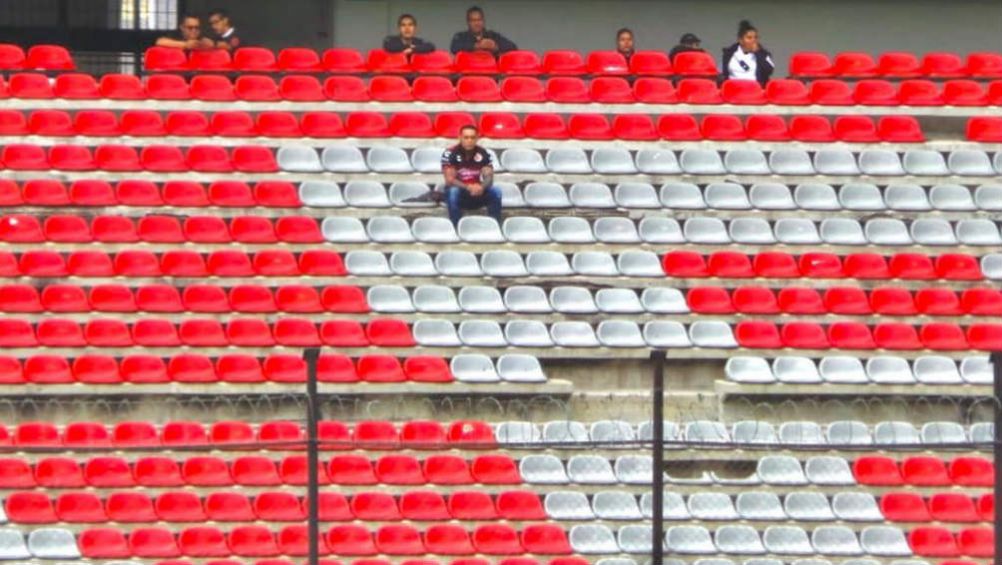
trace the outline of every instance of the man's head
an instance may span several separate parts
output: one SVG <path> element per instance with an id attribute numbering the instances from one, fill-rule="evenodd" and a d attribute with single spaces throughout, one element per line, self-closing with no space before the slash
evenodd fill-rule
<path id="1" fill-rule="evenodd" d="M 410 14 L 402 14 L 398 19 L 398 25 L 399 35 L 403 38 L 408 39 L 415 38 L 417 26 L 416 18 Z"/>
<path id="2" fill-rule="evenodd" d="M 471 33 L 480 34 L 485 30 L 485 19 L 483 10 L 477 6 L 473 6 L 468 9 L 466 14 L 467 18 L 468 29 Z"/>
<path id="3" fill-rule="evenodd" d="M 209 13 L 209 22 L 214 32 L 220 35 L 228 31 L 232 26 L 227 12 L 220 9 L 216 9 Z"/>
<path id="4" fill-rule="evenodd" d="M 180 20 L 179 29 L 183 38 L 186 40 L 198 40 L 201 36 L 201 27 L 200 20 L 197 16 L 189 15 L 184 15 Z"/>
<path id="5" fill-rule="evenodd" d="M 681 38 L 679 42 L 682 46 L 693 49 L 699 49 L 701 44 L 701 40 L 695 34 L 689 33 L 685 33 Z"/>
<path id="6" fill-rule="evenodd" d="M 478 129 L 472 125 L 464 125 L 459 132 L 459 141 L 462 148 L 467 151 L 470 151 L 474 149 L 478 140 Z"/>
<path id="7" fill-rule="evenodd" d="M 631 53 L 634 49 L 634 36 L 632 31 L 628 28 L 622 28 L 617 31 L 616 39 L 617 51 L 624 53 Z"/>

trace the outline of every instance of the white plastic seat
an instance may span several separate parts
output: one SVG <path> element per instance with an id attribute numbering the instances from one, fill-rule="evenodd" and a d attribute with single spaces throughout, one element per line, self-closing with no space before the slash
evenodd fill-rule
<path id="1" fill-rule="evenodd" d="M 951 152 L 947 160 L 948 167 L 953 174 L 964 176 L 996 176 L 996 172 L 992 165 L 990 158 L 984 151 L 973 149 L 958 149 Z"/>
<path id="2" fill-rule="evenodd" d="M 859 156 L 859 168 L 863 174 L 874 176 L 903 176 L 905 172 L 897 153 L 893 151 L 881 149 L 864 149 Z"/>
<path id="3" fill-rule="evenodd" d="M 799 208 L 809 210 L 841 210 L 841 205 L 833 188 L 829 184 L 815 183 L 805 183 L 797 186 L 794 191 L 794 200 Z"/>
<path id="4" fill-rule="evenodd" d="M 596 332 L 597 339 L 603 346 L 616 348 L 627 347 L 644 347 L 645 343 L 639 327 L 635 322 L 620 320 L 604 320 L 597 325 Z"/>
<path id="5" fill-rule="evenodd" d="M 639 314 L 645 312 L 644 308 L 636 294 L 632 289 L 620 288 L 606 288 L 597 290 L 595 297 L 595 303 L 600 311 L 604 313 L 617 314 Z"/>
<path id="6" fill-rule="evenodd" d="M 620 420 L 600 420 L 592 423 L 589 429 L 589 436 L 592 442 L 615 443 L 627 443 L 636 441 L 636 433 L 632 425 L 628 422 Z M 608 447 L 616 447 L 614 444 Z"/>
<path id="7" fill-rule="evenodd" d="M 555 344 L 562 347 L 595 347 L 599 346 L 599 342 L 592 328 L 587 322 L 579 321 L 561 321 L 552 324 L 550 330 L 551 336 Z"/>
<path id="8" fill-rule="evenodd" d="M 595 516 L 604 520 L 641 520 L 642 516 L 635 497 L 632 493 L 620 491 L 600 491 L 593 496 L 592 505 Z"/>
<path id="9" fill-rule="evenodd" d="M 821 239 L 826 243 L 832 245 L 865 245 L 867 241 L 862 227 L 857 220 L 850 218 L 825 218 L 820 225 L 820 231 Z"/>
<path id="10" fill-rule="evenodd" d="M 480 286 L 462 287 L 458 294 L 459 303 L 462 310 L 469 313 L 506 313 L 507 311 L 500 293 L 495 287 Z"/>
<path id="11" fill-rule="evenodd" d="M 1002 184 L 985 184 L 980 186 L 975 190 L 974 197 L 974 201 L 979 209 L 989 211 L 998 211 L 1002 210 Z M 998 153 L 996 158 L 998 159 Z"/>
<path id="12" fill-rule="evenodd" d="M 26 546 L 24 537 L 19 529 L 13 528 L 0 528 L 0 560 L 25 559 L 30 558 L 31 554 Z"/>
<path id="13" fill-rule="evenodd" d="M 323 164 L 323 168 L 330 172 L 347 173 L 356 173 L 369 172 L 369 169 L 361 152 L 357 147 L 345 145 L 333 145 L 325 148 L 322 153 L 321 160 Z"/>
<path id="14" fill-rule="evenodd" d="M 658 287 L 651 287 L 643 290 L 640 297 L 640 302 L 642 306 L 647 312 L 657 314 L 675 314 L 688 313 L 689 309 L 684 297 L 680 290 L 672 288 Z"/>
<path id="15" fill-rule="evenodd" d="M 635 160 L 637 169 L 640 173 L 660 175 L 672 175 L 681 173 L 681 169 L 676 156 L 670 149 L 657 149 L 645 148 L 639 150 L 636 155 Z"/>
<path id="16" fill-rule="evenodd" d="M 994 280 L 998 280 L 1002 279 L 1002 254 L 989 254 L 982 257 L 980 265 L 983 273 L 986 278 Z"/>
<path id="17" fill-rule="evenodd" d="M 917 445 L 922 442 L 918 431 L 910 422 L 898 421 L 883 421 L 876 424 L 874 428 L 874 440 L 877 445 Z"/>
<path id="18" fill-rule="evenodd" d="M 665 443 L 674 442 L 679 441 L 682 432 L 680 426 L 675 422 L 662 420 L 663 432 L 663 438 Z M 639 423 L 637 427 L 637 438 L 641 441 L 653 442 L 654 433 L 652 420 L 646 420 Z"/>
<path id="19" fill-rule="evenodd" d="M 437 254 L 434 259 L 436 269 L 440 275 L 455 277 L 475 277 L 482 276 L 483 272 L 476 256 L 469 252 L 465 251 L 444 251 Z M 518 262 L 521 263 L 520 257 Z"/>
<path id="20" fill-rule="evenodd" d="M 404 287 L 395 285 L 377 285 L 369 288 L 366 294 L 366 300 L 373 311 L 383 313 L 413 313 L 415 308 L 412 302 L 410 293 Z"/>
<path id="21" fill-rule="evenodd" d="M 912 222 L 909 231 L 912 240 L 916 243 L 922 245 L 940 246 L 947 245 L 957 245 L 957 240 L 953 228 L 948 221 L 938 218 L 918 218 Z M 994 228 L 990 221 L 988 224 Z"/>
<path id="22" fill-rule="evenodd" d="M 619 457 L 615 460 L 614 469 L 615 473 L 619 482 L 626 484 L 651 484 L 653 477 L 653 467 L 651 458 L 647 456 L 628 455 Z"/>
<path id="23" fill-rule="evenodd" d="M 962 360 L 960 367 L 961 376 L 966 383 L 985 385 L 994 383 L 993 369 L 987 357 L 978 356 L 980 357 L 968 357 Z"/>
<path id="24" fill-rule="evenodd" d="M 781 424 L 779 432 L 780 441 L 785 444 L 804 445 L 824 445 L 826 441 L 820 426 L 816 422 L 804 421 L 787 421 Z"/>
<path id="25" fill-rule="evenodd" d="M 759 245 L 767 245 L 774 244 L 776 241 L 773 231 L 767 220 L 762 218 L 746 217 L 739 217 L 731 220 L 728 229 L 728 234 L 731 240 L 737 243 Z"/>
<path id="26" fill-rule="evenodd" d="M 505 354 L 498 358 L 496 365 L 498 373 L 504 382 L 521 383 L 539 383 L 546 382 L 547 378 L 538 360 L 534 357 L 530 355 L 520 354 Z"/>
<path id="27" fill-rule="evenodd" d="M 684 325 L 680 322 L 674 321 L 658 320 L 645 323 L 642 332 L 643 338 L 648 346 L 660 348 L 685 348 L 692 347 L 692 342 L 688 334 Z"/>
<path id="28" fill-rule="evenodd" d="M 397 147 L 379 146 L 374 146 L 367 151 L 366 162 L 369 169 L 374 172 L 381 173 L 410 173 L 414 171 L 407 153 L 402 149 Z"/>
<path id="29" fill-rule="evenodd" d="M 950 174 L 950 173 L 943 155 L 937 151 L 924 149 L 910 149 L 905 152 L 902 161 L 903 167 L 908 174 L 918 176 L 945 176 Z"/>
<path id="30" fill-rule="evenodd" d="M 535 423 L 524 421 L 507 421 L 499 423 L 495 429 L 495 436 L 499 444 L 504 445 L 521 445 L 542 443 L 542 434 L 540 429 Z"/>
<path id="31" fill-rule="evenodd" d="M 557 520 L 591 520 L 595 518 L 595 515 L 590 504 L 584 493 L 573 491 L 557 491 L 547 493 L 544 500 L 544 508 L 549 518 Z"/>
<path id="32" fill-rule="evenodd" d="M 724 160 L 724 164 L 728 172 L 734 174 L 761 175 L 767 175 L 771 174 L 766 157 L 761 151 L 753 149 L 730 149 L 725 155 Z"/>
<path id="33" fill-rule="evenodd" d="M 548 329 L 543 322 L 536 320 L 511 320 L 506 323 L 504 329 L 505 338 L 509 345 L 516 347 L 532 347 L 536 348 L 545 347 L 553 347 L 554 345 Z"/>
<path id="34" fill-rule="evenodd" d="M 693 518 L 699 520 L 726 521 L 737 520 L 739 517 L 734 507 L 733 502 L 729 495 L 724 493 L 704 492 L 696 492 L 689 496 L 687 503 L 690 514 Z"/>
<path id="35" fill-rule="evenodd" d="M 875 245 L 889 245 L 893 246 L 902 245 L 910 245 L 914 242 L 909 234 L 908 228 L 904 222 L 900 220 L 889 218 L 875 218 L 867 221 L 864 228 L 864 232 L 869 242 Z"/>
<path id="36" fill-rule="evenodd" d="M 814 485 L 852 485 L 856 484 L 855 478 L 845 458 L 834 456 L 813 456 L 808 458 L 804 465 L 806 477 Z"/>
<path id="37" fill-rule="evenodd" d="M 664 272 L 660 260 L 657 255 L 650 251 L 632 250 L 622 252 L 617 258 L 616 263 L 617 269 L 621 275 L 629 277 L 664 277 Z"/>
<path id="38" fill-rule="evenodd" d="M 747 520 L 782 521 L 788 519 L 777 495 L 771 492 L 752 491 L 739 493 L 736 498 L 736 511 L 741 519 Z"/>
<path id="39" fill-rule="evenodd" d="M 79 559 L 81 555 L 74 534 L 69 530 L 62 528 L 39 528 L 30 532 L 27 541 L 28 550 L 35 557 L 41 559 Z"/>
<path id="40" fill-rule="evenodd" d="M 528 205 L 524 198 L 521 190 L 516 183 L 495 181 L 493 186 L 501 190 L 502 198 L 502 204 L 503 208 L 522 208 Z"/>
<path id="41" fill-rule="evenodd" d="M 816 552 L 825 555 L 851 556 L 864 554 L 855 534 L 852 530 L 844 526 L 821 526 L 812 531 L 811 540 Z"/>
<path id="42" fill-rule="evenodd" d="M 784 501 L 785 512 L 791 520 L 802 521 L 834 521 L 835 517 L 830 507 L 827 497 L 819 492 L 803 491 L 797 491 L 786 494 Z"/>
<path id="43" fill-rule="evenodd" d="M 498 323 L 492 320 L 469 320 L 460 322 L 457 332 L 459 338 L 463 345 L 474 347 L 506 347 L 508 344 L 504 337 L 503 331 Z"/>
<path id="44" fill-rule="evenodd" d="M 561 313 L 574 314 L 590 314 L 597 313 L 598 309 L 590 291 L 582 287 L 561 286 L 553 288 L 550 292 L 549 299 L 554 311 Z"/>
<path id="45" fill-rule="evenodd" d="M 666 534 L 666 541 L 668 550 L 673 553 L 684 554 L 694 554 L 707 555 L 716 553 L 717 550 L 713 543 L 708 530 L 702 526 L 684 525 L 686 526 L 672 526 L 667 529 Z"/>
<path id="46" fill-rule="evenodd" d="M 752 186 L 749 191 L 749 199 L 751 204 L 755 209 L 768 210 L 789 210 L 796 209 L 796 204 L 793 199 L 789 188 L 784 184 L 767 182 L 765 183 L 757 183 Z"/>
<path id="47" fill-rule="evenodd" d="M 561 253 L 553 251 L 537 251 L 528 253 L 525 260 L 525 268 L 530 275 L 537 276 L 568 276 L 574 274 L 573 270 L 565 255 Z"/>
<path id="48" fill-rule="evenodd" d="M 498 223 L 492 218 L 484 216 L 467 216 L 460 219 L 457 228 L 457 232 L 461 241 L 472 243 L 503 243 L 505 240 Z"/>
<path id="49" fill-rule="evenodd" d="M 386 258 L 382 253 L 374 251 L 351 251 L 345 254 L 344 262 L 346 269 L 349 273 L 355 276 L 389 276 L 393 274 Z"/>
<path id="50" fill-rule="evenodd" d="M 500 163 L 505 170 L 516 173 L 546 173 L 548 170 L 542 156 L 535 150 L 524 148 L 511 148 L 504 151 L 501 156 Z"/>
<path id="51" fill-rule="evenodd" d="M 624 217 L 602 217 L 595 220 L 593 227 L 594 235 L 595 239 L 603 243 L 620 244 L 637 243 L 641 242 L 636 226 L 631 219 Z"/>
<path id="52" fill-rule="evenodd" d="M 863 422 L 852 420 L 842 420 L 833 422 L 827 426 L 826 433 L 826 438 L 828 443 L 834 445 L 869 445 L 873 443 L 873 438 L 867 425 Z"/>
<path id="53" fill-rule="evenodd" d="M 807 479 L 799 461 L 793 457 L 789 456 L 766 456 L 759 460 L 756 470 L 757 474 L 764 483 L 772 485 L 804 485 L 808 483 Z"/>
<path id="54" fill-rule="evenodd" d="M 797 149 L 784 149 L 773 150 L 769 156 L 769 166 L 773 173 L 780 175 L 795 175 L 799 176 L 815 174 L 815 169 L 810 157 L 805 150 Z"/>
<path id="55" fill-rule="evenodd" d="M 415 241 L 409 224 L 404 218 L 396 216 L 377 216 L 369 219 L 366 225 L 366 231 L 370 241 L 380 243 L 410 243 Z"/>
<path id="56" fill-rule="evenodd" d="M 549 172 L 567 174 L 587 174 L 593 172 L 587 156 L 581 148 L 557 147 L 548 150 L 545 160 L 545 165 Z"/>
<path id="57" fill-rule="evenodd" d="M 859 175 L 860 171 L 857 165 L 855 157 L 850 151 L 843 149 L 829 149 L 825 148 L 817 151 L 814 157 L 814 167 L 819 174 L 844 176 Z"/>
<path id="58" fill-rule="evenodd" d="M 902 184 L 892 184 L 887 187 L 884 194 L 884 198 L 888 208 L 892 210 L 903 211 L 927 211 L 932 209 L 932 207 L 925 190 L 920 186 L 915 184 Z"/>
<path id="59" fill-rule="evenodd" d="M 756 420 L 745 420 L 732 423 L 731 436 L 735 443 L 748 444 L 772 445 L 779 443 L 779 438 L 773 425 L 768 422 Z"/>
<path id="60" fill-rule="evenodd" d="M 995 427 L 993 422 L 979 422 L 971 425 L 970 431 L 971 441 L 975 443 L 992 443 L 995 439 Z"/>
<path id="61" fill-rule="evenodd" d="M 639 224 L 638 229 L 640 237 L 644 242 L 657 244 L 666 243 L 686 243 L 686 237 L 683 233 L 683 229 L 675 218 L 658 217 L 650 216 L 642 219 Z"/>
<path id="62" fill-rule="evenodd" d="M 963 426 L 955 422 L 928 422 L 922 425 L 920 432 L 921 439 L 923 444 L 963 444 L 968 443 L 968 438 L 965 430 Z"/>
<path id="63" fill-rule="evenodd" d="M 578 484 L 615 484 L 617 480 L 615 475 L 609 462 L 605 457 L 593 455 L 575 455 L 568 460 L 567 467 L 567 473 L 571 482 Z"/>
<path id="64" fill-rule="evenodd" d="M 727 172 L 719 153 L 711 149 L 687 149 L 682 151 L 679 161 L 683 172 L 687 174 L 704 175 L 721 175 Z"/>
<path id="65" fill-rule="evenodd" d="M 590 164 L 594 172 L 601 174 L 633 174 L 637 173 L 637 168 L 634 164 L 633 158 L 627 149 L 619 147 L 600 147 L 592 150 Z"/>
<path id="66" fill-rule="evenodd" d="M 765 549 L 756 529 L 747 525 L 726 525 L 717 529 L 714 533 L 714 541 L 718 550 L 726 554 L 747 555 L 765 554 Z"/>
<path id="67" fill-rule="evenodd" d="M 616 186 L 614 192 L 614 201 L 617 206 L 625 208 L 660 208 L 661 204 L 656 191 L 652 185 L 647 183 L 633 182 L 621 183 Z"/>
<path id="68" fill-rule="evenodd" d="M 415 240 L 425 243 L 454 243 L 459 241 L 459 237 L 451 221 L 444 217 L 434 217 L 424 216 L 414 219 L 411 227 L 411 231 Z"/>
<path id="69" fill-rule="evenodd" d="M 759 357 L 752 357 L 736 356 L 728 359 L 725 365 L 725 374 L 728 381 L 750 384 L 757 384 L 772 383 L 776 381 L 775 377 L 767 360 Z"/>
<path id="70" fill-rule="evenodd" d="M 979 246 L 1002 246 L 1002 236 L 1000 233 L 999 225 L 993 221 L 988 219 L 962 219 L 957 222 L 956 229 L 956 238 L 961 244 Z"/>
<path id="71" fill-rule="evenodd" d="M 316 150 L 311 147 L 296 145 L 287 145 L 279 148 L 276 154 L 276 160 L 279 168 L 286 172 L 294 172 L 307 173 L 322 172 L 324 168 L 317 154 Z M 364 167 L 364 160 L 361 165 Z"/>
<path id="72" fill-rule="evenodd" d="M 877 186 L 869 183 L 855 182 L 857 183 L 848 183 L 841 186 L 838 192 L 838 199 L 843 209 L 858 211 L 878 211 L 887 209 L 882 195 Z"/>
<path id="73" fill-rule="evenodd" d="M 327 241 L 343 243 L 360 243 L 369 241 L 369 237 L 364 226 L 358 218 L 348 217 L 329 217 L 324 219 L 321 225 L 321 230 L 324 237 Z"/>
<path id="74" fill-rule="evenodd" d="M 836 384 L 864 384 L 869 382 L 865 369 L 861 361 L 857 358 L 841 356 L 832 356 L 830 357 L 824 357 L 818 365 L 818 371 L 823 381 L 827 383 Z"/>
<path id="75" fill-rule="evenodd" d="M 660 201 L 663 206 L 670 209 L 706 209 L 707 205 L 704 199 L 702 191 L 695 184 L 683 182 L 670 182 L 662 185 L 660 191 Z"/>
<path id="76" fill-rule="evenodd" d="M 963 186 L 954 184 L 942 184 L 932 187 L 929 193 L 929 199 L 933 207 L 938 210 L 947 211 L 973 211 L 977 209 L 972 195 L 969 189 Z"/>
<path id="77" fill-rule="evenodd" d="M 883 521 L 884 518 L 873 495 L 868 492 L 837 492 L 833 497 L 831 503 L 832 510 L 837 519 L 847 521 Z"/>
<path id="78" fill-rule="evenodd" d="M 780 218 L 775 223 L 773 227 L 776 239 L 782 243 L 800 245 L 816 245 L 822 243 L 817 227 L 812 220 L 805 218 Z"/>
<path id="79" fill-rule="evenodd" d="M 695 420 L 687 423 L 684 429 L 684 441 L 688 443 L 727 443 L 731 441 L 730 435 L 723 423 L 717 421 L 703 420 Z"/>
<path id="80" fill-rule="evenodd" d="M 427 194 L 432 190 L 424 182 L 403 181 L 405 182 L 395 182 L 391 184 L 388 190 L 388 195 L 389 201 L 394 207 L 417 208 L 432 208 L 437 205 L 433 202 L 428 201 L 418 202 L 408 202 L 408 200 Z"/>
<path id="81" fill-rule="evenodd" d="M 572 206 L 567 192 L 562 185 L 550 182 L 531 182 L 526 187 L 523 196 L 527 205 L 534 208 L 568 208 Z"/>
<path id="82" fill-rule="evenodd" d="M 882 356 L 870 358 L 866 364 L 866 369 L 869 379 L 875 383 L 880 384 L 914 384 L 915 382 L 912 372 L 906 360 L 898 357 Z"/>
<path id="83" fill-rule="evenodd" d="M 420 173 L 440 173 L 443 150 L 440 146 L 422 146 L 414 149 L 411 153 L 411 163 L 414 170 Z"/>
<path id="84" fill-rule="evenodd" d="M 957 365 L 953 360 L 947 357 L 939 356 L 923 356 L 916 359 L 913 365 L 913 374 L 917 382 L 924 384 L 953 384 L 960 385 L 964 382 L 960 375 Z"/>
<path id="85" fill-rule="evenodd" d="M 571 527 L 568 537 L 569 542 L 575 553 L 586 554 L 620 554 L 620 548 L 613 533 L 608 527 L 598 524 L 585 524 Z"/>
<path id="86" fill-rule="evenodd" d="M 510 242 L 515 243 L 549 243 L 550 239 L 545 226 L 540 218 L 525 216 L 513 217 L 505 219 L 502 225 L 502 232 L 505 239 Z"/>
<path id="87" fill-rule="evenodd" d="M 435 285 L 426 285 L 415 288 L 412 295 L 412 299 L 416 310 L 423 313 L 457 313 L 461 311 L 456 295 L 450 287 Z"/>
<path id="88" fill-rule="evenodd" d="M 298 191 L 299 197 L 303 204 L 312 207 L 345 207 L 347 204 L 337 183 L 326 181 L 311 181 L 300 183 Z"/>
<path id="89" fill-rule="evenodd" d="M 571 267 L 575 274 L 586 276 L 618 276 L 619 274 L 615 261 L 610 253 L 591 251 L 575 253 L 571 259 Z"/>
<path id="90" fill-rule="evenodd" d="M 731 243 L 731 239 L 727 232 L 727 228 L 723 221 L 718 218 L 708 217 L 698 217 L 689 219 L 684 221 L 683 231 L 686 241 L 693 243 L 710 244 L 726 244 Z"/>
<path id="91" fill-rule="evenodd" d="M 414 338 L 417 343 L 423 346 L 434 347 L 457 347 L 463 345 L 452 323 L 446 320 L 426 319 L 421 319 L 414 322 L 412 326 L 412 333 Z"/>
<path id="92" fill-rule="evenodd" d="M 805 531 L 801 528 L 797 526 L 770 526 L 763 532 L 763 543 L 768 552 L 773 554 L 790 555 L 810 555 L 814 553 L 814 549 L 811 544 Z"/>
<path id="93" fill-rule="evenodd" d="M 600 183 L 588 182 L 574 183 L 568 193 L 569 199 L 574 207 L 587 208 L 598 208 L 602 209 L 615 208 L 616 204 L 611 191 L 608 185 Z"/>
<path id="94" fill-rule="evenodd" d="M 698 321 L 691 324 L 689 328 L 689 337 L 694 346 L 698 347 L 719 348 L 733 348 L 737 347 L 737 342 L 735 341 L 731 327 L 725 322 L 719 321 Z"/>
<path id="95" fill-rule="evenodd" d="M 562 462 L 556 457 L 552 455 L 527 455 L 522 458 L 519 463 L 519 470 L 523 480 L 529 484 L 567 484 L 569 481 Z"/>
<path id="96" fill-rule="evenodd" d="M 506 289 L 503 297 L 505 305 L 510 312 L 519 313 L 550 313 L 553 311 L 546 293 L 542 288 L 534 286 L 514 286 Z"/>
<path id="97" fill-rule="evenodd" d="M 664 492 L 662 504 L 662 515 L 665 520 L 688 520 L 690 517 L 685 501 L 681 495 L 675 492 Z M 640 503 L 640 509 L 643 516 L 649 519 L 653 517 L 653 497 L 651 493 L 645 493 L 641 496 Z"/>
<path id="98" fill-rule="evenodd" d="M 738 184 L 728 182 L 710 183 L 704 191 L 704 197 L 707 204 L 710 208 L 719 209 L 742 210 L 750 209 L 751 205 L 744 187 Z"/>
<path id="99" fill-rule="evenodd" d="M 567 216 L 555 217 L 549 221 L 548 232 L 551 240 L 560 243 L 593 243 L 595 239 L 588 221 L 579 217 Z"/>
<path id="100" fill-rule="evenodd" d="M 902 531 L 894 526 L 871 526 L 862 530 L 859 537 L 860 545 L 867 554 L 878 556 L 912 556 L 912 551 Z"/>

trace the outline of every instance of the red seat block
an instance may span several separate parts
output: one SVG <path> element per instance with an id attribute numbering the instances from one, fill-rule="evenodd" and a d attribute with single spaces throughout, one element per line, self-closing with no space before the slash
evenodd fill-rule
<path id="1" fill-rule="evenodd" d="M 745 124 L 745 130 L 749 139 L 760 141 L 786 141 L 790 139 L 790 135 L 785 121 L 781 116 L 769 114 L 756 114 L 748 117 Z"/>
<path id="2" fill-rule="evenodd" d="M 944 104 L 944 100 L 939 87 L 936 83 L 928 80 L 916 79 L 902 81 L 899 85 L 898 98 L 901 104 L 909 106 L 938 106 Z"/>
<path id="3" fill-rule="evenodd" d="M 960 486 L 984 487 L 993 486 L 994 466 L 990 460 L 976 457 L 958 457 L 951 461 L 949 467 L 949 474 L 953 484 Z"/>
<path id="4" fill-rule="evenodd" d="M 976 557 L 995 557 L 994 546 L 995 541 L 994 534 L 994 530 L 990 528 L 969 528 L 961 531 L 957 536 L 957 540 L 960 553 L 967 556 Z"/>
<path id="5" fill-rule="evenodd" d="M 872 119 L 868 116 L 856 116 L 844 115 L 835 118 L 833 126 L 833 132 L 836 138 L 840 141 L 853 143 L 862 142 L 877 142 L 881 140 L 877 132 L 877 128 Z"/>
<path id="6" fill-rule="evenodd" d="M 877 71 L 877 64 L 869 54 L 860 52 L 843 52 L 836 55 L 833 62 L 832 70 L 835 75 L 849 77 L 865 77 L 874 76 Z"/>
<path id="7" fill-rule="evenodd" d="M 890 492 L 880 496 L 880 509 L 885 519 L 894 522 L 930 522 L 932 518 L 921 495 L 916 493 L 906 492 Z"/>
<path id="8" fill-rule="evenodd" d="M 819 77 L 830 76 L 832 73 L 832 65 L 831 61 L 827 55 L 823 53 L 811 52 L 799 52 L 793 54 L 790 59 L 790 75 L 796 77 Z"/>
<path id="9" fill-rule="evenodd" d="M 704 52 L 684 52 L 677 54 L 672 62 L 676 74 L 684 76 L 715 76 L 719 74 L 715 61 L 712 56 Z"/>
<path id="10" fill-rule="evenodd" d="M 929 499 L 928 506 L 932 519 L 947 522 L 976 522 L 982 519 L 975 506 L 975 500 L 966 494 L 956 493 L 936 493 Z"/>
<path id="11" fill-rule="evenodd" d="M 725 103 L 733 104 L 760 105 L 766 103 L 766 96 L 761 86 L 756 81 L 742 80 L 735 80 L 731 79 L 724 82 L 721 88 L 721 95 Z"/>
<path id="12" fill-rule="evenodd" d="M 986 143 L 1002 143 L 1002 118 L 991 116 L 971 117 L 968 121 L 966 129 L 966 136 L 968 140 Z"/>
<path id="13" fill-rule="evenodd" d="M 848 84 L 842 81 L 827 79 L 822 79 L 811 82 L 809 93 L 811 102 L 815 104 L 826 105 L 842 105 L 846 106 L 854 104 L 852 91 Z"/>
<path id="14" fill-rule="evenodd" d="M 472 538 L 473 544 L 479 553 L 490 555 L 515 555 L 523 553 L 525 549 L 520 542 L 517 530 L 505 524 L 490 524 L 479 526 L 474 530 Z"/>
<path id="15" fill-rule="evenodd" d="M 941 78 L 952 78 L 966 76 L 967 70 L 963 60 L 957 55 L 952 53 L 936 52 L 930 52 L 925 55 L 922 60 L 922 72 L 925 76 Z"/>
<path id="16" fill-rule="evenodd" d="M 941 459 L 935 457 L 921 456 L 913 456 L 904 460 L 901 465 L 902 476 L 907 484 L 918 486 L 946 486 L 952 484 L 947 471 L 947 467 Z"/>
<path id="17" fill-rule="evenodd" d="M 882 106 L 895 106 L 899 104 L 898 91 L 894 84 L 888 81 L 873 79 L 857 81 L 853 95 L 856 103 L 863 105 Z"/>
<path id="18" fill-rule="evenodd" d="M 187 70 L 187 59 L 185 51 L 180 49 L 154 46 L 146 49 L 144 56 L 144 66 L 146 70 L 157 71 L 174 71 Z"/>
<path id="19" fill-rule="evenodd" d="M 717 141 L 741 141 L 747 139 L 743 124 L 738 116 L 732 115 L 708 115 L 703 118 L 701 125 L 702 136 L 707 139 Z"/>
<path id="20" fill-rule="evenodd" d="M 919 527 L 909 532 L 909 544 L 916 555 L 927 557 L 956 557 L 960 555 L 958 548 L 953 536 L 949 530 L 939 527 Z"/>
<path id="21" fill-rule="evenodd" d="M 741 347 L 764 349 L 774 349 L 781 348 L 783 345 L 778 328 L 772 322 L 750 321 L 741 321 L 734 328 L 735 339 Z"/>
<path id="22" fill-rule="evenodd" d="M 904 484 L 904 480 L 895 461 L 887 457 L 879 456 L 865 456 L 856 459 L 853 463 L 853 473 L 859 484 L 870 486 L 900 486 Z"/>
<path id="23" fill-rule="evenodd" d="M 877 132 L 882 142 L 902 143 L 923 142 L 925 139 L 918 121 L 913 116 L 884 116 L 879 119 L 877 126 Z"/>
<path id="24" fill-rule="evenodd" d="M 674 86 L 668 79 L 651 77 L 642 77 L 635 80 L 633 84 L 633 96 L 637 102 L 652 104 L 669 104 L 678 102 Z"/>
<path id="25" fill-rule="evenodd" d="M 787 105 L 806 105 L 810 103 L 810 95 L 807 86 L 801 81 L 789 79 L 776 79 L 769 82 L 765 89 L 765 96 L 768 102 L 772 104 Z"/>
<path id="26" fill-rule="evenodd" d="M 882 76 L 898 78 L 906 78 L 921 76 L 921 65 L 916 55 L 906 52 L 888 52 L 881 54 L 878 58 L 877 67 L 877 72 Z"/>

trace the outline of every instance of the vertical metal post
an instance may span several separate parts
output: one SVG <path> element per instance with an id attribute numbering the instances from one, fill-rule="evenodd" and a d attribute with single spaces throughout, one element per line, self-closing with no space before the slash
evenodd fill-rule
<path id="1" fill-rule="evenodd" d="M 994 420 L 996 439 L 1002 428 L 1002 380 L 1002 351 L 995 351 L 991 356 L 994 372 L 994 395 L 993 400 Z M 995 472 L 994 477 L 994 500 L 996 505 L 1002 498 L 1002 443 L 995 439 L 993 443 L 993 459 Z M 994 522 L 995 536 L 995 555 L 998 560 L 1002 554 L 1002 523 L 997 518 Z"/>
<path id="2" fill-rule="evenodd" d="M 319 523 L 319 456 L 318 423 L 321 417 L 320 412 L 320 405 L 317 390 L 317 365 L 320 351 L 317 347 L 304 350 L 304 357 L 307 364 L 307 430 L 308 500 L 308 565 L 318 565 L 320 556 L 319 549 L 320 534 Z"/>
<path id="3" fill-rule="evenodd" d="M 663 521 L 664 465 L 664 368 L 666 355 L 664 351 L 651 351 L 651 358 L 654 363 L 654 368 L 652 386 L 652 419 L 653 442 L 652 451 L 652 467 L 653 471 L 652 484 L 652 565 L 662 565 L 663 559 L 664 528 Z"/>
<path id="4" fill-rule="evenodd" d="M 143 69 L 143 51 L 141 47 L 137 45 L 132 54 L 133 56 L 133 72 L 136 76 L 140 76 Z M 133 18 L 132 27 L 134 31 L 139 32 L 141 25 L 140 13 L 141 5 L 141 0 L 133 0 Z"/>

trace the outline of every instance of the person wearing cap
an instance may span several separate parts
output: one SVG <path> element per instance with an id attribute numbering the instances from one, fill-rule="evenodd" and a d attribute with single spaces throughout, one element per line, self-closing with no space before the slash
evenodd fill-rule
<path id="1" fill-rule="evenodd" d="M 625 27 L 618 30 L 616 36 L 616 51 L 623 56 L 628 63 L 635 51 L 634 44 L 634 35 L 631 29 Z"/>
<path id="2" fill-rule="evenodd" d="M 668 55 L 673 62 L 677 54 L 685 52 L 702 52 L 706 51 L 700 47 L 701 41 L 694 33 L 686 33 L 679 39 L 679 44 L 672 48 Z"/>

